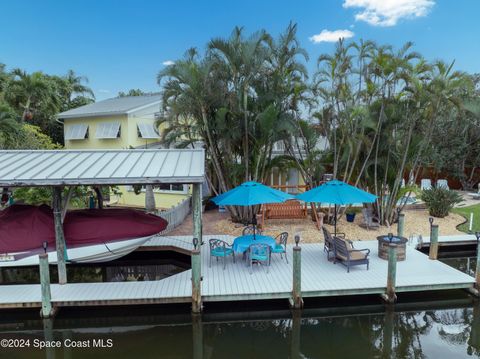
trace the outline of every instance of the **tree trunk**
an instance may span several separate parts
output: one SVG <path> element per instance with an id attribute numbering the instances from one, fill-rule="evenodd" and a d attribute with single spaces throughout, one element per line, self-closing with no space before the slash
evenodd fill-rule
<path id="1" fill-rule="evenodd" d="M 99 209 L 103 209 L 103 195 L 99 186 L 95 186 L 94 188 L 95 194 L 96 192 L 98 207 Z"/>
<path id="2" fill-rule="evenodd" d="M 156 210 L 155 198 L 153 189 L 153 185 L 146 185 L 145 198 L 145 206 L 146 212 L 150 213 L 154 213 Z"/>

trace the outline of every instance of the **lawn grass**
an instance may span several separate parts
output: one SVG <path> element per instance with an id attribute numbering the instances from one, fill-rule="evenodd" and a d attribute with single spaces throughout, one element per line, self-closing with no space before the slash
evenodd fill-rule
<path id="1" fill-rule="evenodd" d="M 468 233 L 470 213 L 473 213 L 473 221 L 472 232 L 480 231 L 480 204 L 476 205 L 465 207 L 455 208 L 454 207 L 453 212 L 461 215 L 467 219 L 466 223 L 459 226 L 458 229 L 461 231 Z"/>

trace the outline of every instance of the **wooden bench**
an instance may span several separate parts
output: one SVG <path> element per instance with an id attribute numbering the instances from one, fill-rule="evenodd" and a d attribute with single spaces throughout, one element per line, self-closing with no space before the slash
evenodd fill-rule
<path id="1" fill-rule="evenodd" d="M 297 200 L 289 200 L 283 203 L 265 204 L 264 209 L 264 219 L 302 219 L 307 217 L 307 209 L 306 204 L 302 204 Z"/>

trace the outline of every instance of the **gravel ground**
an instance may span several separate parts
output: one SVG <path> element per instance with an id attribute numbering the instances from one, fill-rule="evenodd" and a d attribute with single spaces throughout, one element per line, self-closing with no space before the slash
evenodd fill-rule
<path id="1" fill-rule="evenodd" d="M 323 234 L 316 229 L 315 223 L 309 218 L 304 220 L 268 220 L 265 226 L 264 234 L 275 236 L 284 231 L 288 232 L 292 240 L 295 233 L 301 233 L 302 242 L 309 243 L 314 243 L 323 241 Z M 368 240 L 375 239 L 379 235 L 391 232 L 396 233 L 396 224 L 390 227 L 382 226 L 377 229 L 368 230 L 360 226 L 363 221 L 362 214 L 357 214 L 354 223 L 347 222 L 344 217 L 338 221 L 337 231 L 345 233 L 347 238 L 354 240 Z M 416 235 L 428 236 L 430 231 L 429 216 L 428 211 L 424 210 L 405 210 L 405 236 Z M 434 223 L 439 225 L 439 234 L 444 235 L 463 234 L 455 227 L 466 220 L 463 217 L 452 212 L 450 215 L 444 218 L 435 218 Z M 236 236 L 241 235 L 243 226 L 231 222 L 229 218 L 223 218 L 210 224 L 213 231 L 217 233 L 229 234 Z M 326 225 L 332 233 L 334 226 Z"/>

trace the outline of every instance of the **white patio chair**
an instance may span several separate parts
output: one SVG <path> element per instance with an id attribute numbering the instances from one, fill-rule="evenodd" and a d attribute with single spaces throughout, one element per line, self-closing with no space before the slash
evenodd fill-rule
<path id="1" fill-rule="evenodd" d="M 438 188 L 443 188 L 449 190 L 448 181 L 445 179 L 439 179 L 438 181 L 437 179 L 436 186 Z"/>
<path id="2" fill-rule="evenodd" d="M 432 188 L 432 186 L 431 179 L 421 179 L 421 183 L 420 186 L 421 190 L 428 190 Z"/>

